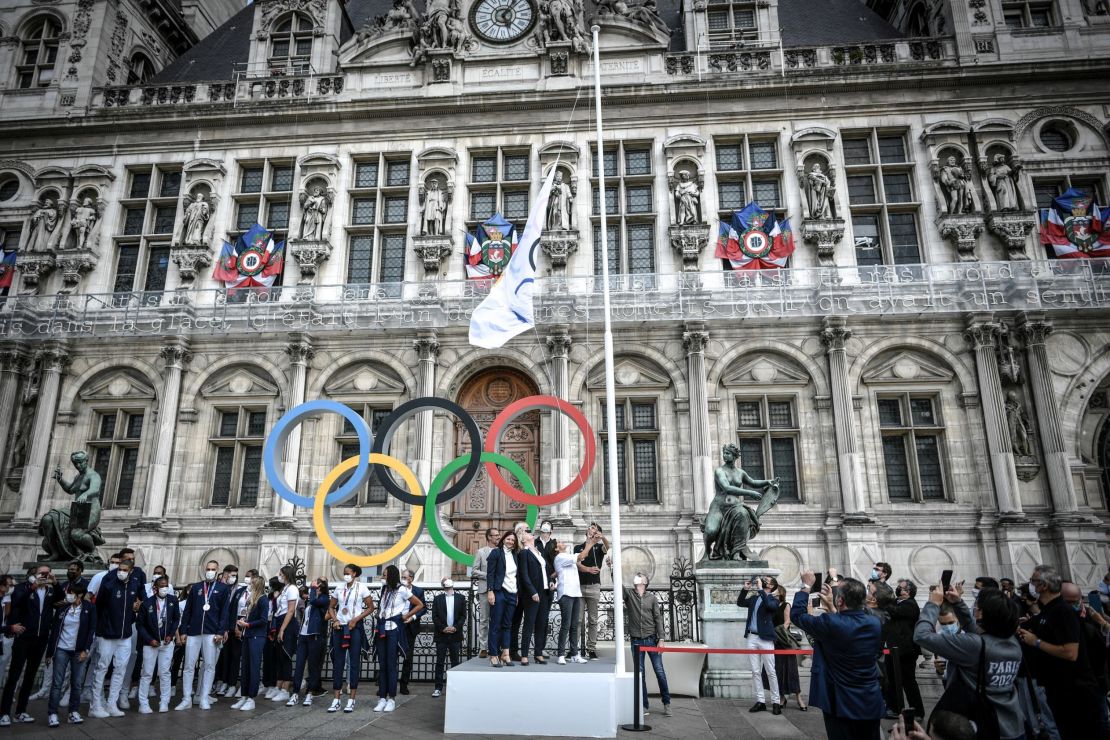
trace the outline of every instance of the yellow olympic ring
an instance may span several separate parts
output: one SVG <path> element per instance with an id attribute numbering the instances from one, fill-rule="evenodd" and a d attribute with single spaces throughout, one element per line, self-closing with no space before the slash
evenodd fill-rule
<path id="1" fill-rule="evenodd" d="M 326 475 L 316 492 L 313 508 L 313 522 L 316 533 L 325 550 L 337 561 L 354 564 L 362 568 L 380 566 L 402 556 L 415 542 L 422 528 L 424 507 L 413 505 L 409 525 L 398 541 L 390 548 L 376 555 L 361 556 L 343 549 L 335 540 L 330 527 L 330 518 L 325 506 L 325 498 L 342 475 L 358 464 L 359 456 L 355 455 L 342 461 Z M 397 471 L 411 494 L 423 497 L 424 491 L 412 470 L 397 458 L 379 453 L 370 453 L 369 464 L 380 464 Z"/>

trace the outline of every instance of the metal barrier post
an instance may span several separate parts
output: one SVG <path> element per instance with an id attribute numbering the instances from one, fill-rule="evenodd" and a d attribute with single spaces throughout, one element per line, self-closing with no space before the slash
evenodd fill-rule
<path id="1" fill-rule="evenodd" d="M 641 723 L 641 705 L 640 696 L 642 676 L 642 669 L 640 651 L 640 646 L 637 644 L 633 644 L 633 656 L 634 668 L 633 672 L 634 680 L 634 688 L 633 695 L 634 703 L 633 710 L 634 722 L 630 725 L 622 725 L 623 730 L 631 732 L 646 732 L 652 730 L 651 726 L 646 725 Z M 622 645 L 617 647 L 622 650 Z"/>

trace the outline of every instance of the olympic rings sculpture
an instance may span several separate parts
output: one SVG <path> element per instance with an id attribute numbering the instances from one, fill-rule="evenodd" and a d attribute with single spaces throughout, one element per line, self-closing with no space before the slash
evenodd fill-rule
<path id="1" fill-rule="evenodd" d="M 538 395 L 520 399 L 502 410 L 493 421 L 483 446 L 479 427 L 471 415 L 456 403 L 437 397 L 419 397 L 403 403 L 382 421 L 376 437 L 360 414 L 338 402 L 327 400 L 308 401 L 288 411 L 276 424 L 265 441 L 263 459 L 266 475 L 276 494 L 295 506 L 312 510 L 313 526 L 323 547 L 334 559 L 367 568 L 382 565 L 402 556 L 415 544 L 425 524 L 435 545 L 452 560 L 466 566 L 473 565 L 475 557 L 458 549 L 444 537 L 438 516 L 438 507 L 460 495 L 476 478 L 483 464 L 493 485 L 511 499 L 527 506 L 526 522 L 534 528 L 540 508 L 564 502 L 579 492 L 590 477 L 596 461 L 596 441 L 592 427 L 579 409 L 554 396 Z M 541 495 L 521 464 L 499 453 L 501 435 L 512 421 L 524 413 L 544 408 L 565 414 L 576 424 L 584 440 L 583 467 L 570 483 L 554 493 Z M 289 487 L 278 462 L 289 438 L 302 421 L 321 412 L 335 413 L 347 420 L 354 429 L 359 442 L 359 454 L 343 460 L 326 474 L 313 496 L 304 496 Z M 364 556 L 348 551 L 338 543 L 332 529 L 328 507 L 338 505 L 355 496 L 373 470 L 389 495 L 412 507 L 409 523 L 397 543 L 380 553 Z M 388 453 L 396 427 L 420 412 L 438 409 L 460 418 L 473 451 L 452 459 L 433 479 L 427 493 L 410 467 Z M 513 487 L 499 469 L 504 468 L 518 481 L 523 490 Z M 398 485 L 388 471 L 396 471 L 404 485 Z M 446 485 L 462 468 L 462 474 L 454 484 Z"/>

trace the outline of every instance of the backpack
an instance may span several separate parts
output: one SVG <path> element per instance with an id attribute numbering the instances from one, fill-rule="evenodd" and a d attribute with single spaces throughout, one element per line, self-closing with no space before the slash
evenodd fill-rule
<path id="1" fill-rule="evenodd" d="M 994 706 L 987 697 L 986 642 L 981 636 L 981 643 L 975 689 L 971 688 L 960 676 L 956 676 L 934 707 L 933 714 L 939 711 L 947 711 L 968 718 L 976 728 L 976 739 L 981 740 L 991 740 L 1000 737 L 1000 733 L 996 710 Z"/>

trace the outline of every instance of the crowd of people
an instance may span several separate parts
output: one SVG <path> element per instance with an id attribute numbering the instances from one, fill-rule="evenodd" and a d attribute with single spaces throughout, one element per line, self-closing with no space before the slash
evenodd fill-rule
<path id="1" fill-rule="evenodd" d="M 791 625 L 805 632 L 813 649 L 809 702 L 822 710 L 829 740 L 866 740 L 880 737 L 880 719 L 896 719 L 893 736 L 917 740 L 970 740 L 987 738 L 1007 740 L 1060 740 L 1110 738 L 1107 674 L 1110 596 L 1110 572 L 1088 596 L 1047 565 L 1037 565 L 1028 582 L 1016 587 L 1013 579 L 976 578 L 967 604 L 963 581 L 930 585 L 923 608 L 917 602 L 918 585 L 911 579 L 892 580 L 892 566 L 881 561 L 873 567 L 868 582 L 840 577 L 833 569 L 819 576 L 808 570 L 801 575 L 802 586 L 787 609 L 785 590 L 770 576 L 746 582 L 736 603 L 749 609 L 745 636 L 750 650 L 795 649 L 800 643 Z M 794 692 L 802 709 L 795 656 L 751 654 L 755 699 L 751 712 L 766 711 L 765 690 L 770 690 L 773 713 L 781 714 L 782 698 Z M 915 673 L 922 655 L 943 679 L 944 692 L 927 719 Z"/>

